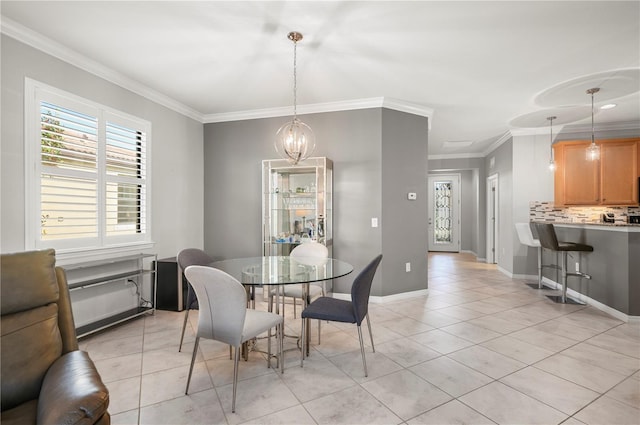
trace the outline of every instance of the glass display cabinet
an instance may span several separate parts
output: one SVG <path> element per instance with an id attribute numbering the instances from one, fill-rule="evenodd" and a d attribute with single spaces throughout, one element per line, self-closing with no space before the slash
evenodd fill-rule
<path id="1" fill-rule="evenodd" d="M 263 255 L 288 255 L 296 245 L 310 241 L 315 241 L 325 244 L 331 257 L 332 246 L 332 161 L 324 157 L 313 157 L 293 166 L 284 159 L 262 161 L 262 184 L 263 188 L 262 219 Z"/>

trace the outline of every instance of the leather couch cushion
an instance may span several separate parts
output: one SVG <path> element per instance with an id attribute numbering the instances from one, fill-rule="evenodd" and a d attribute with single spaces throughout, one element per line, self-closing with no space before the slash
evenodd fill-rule
<path id="1" fill-rule="evenodd" d="M 58 304 L 49 305 L 13 314 L 3 315 L 0 323 L 2 336 L 1 363 L 1 398 L 2 410 L 10 409 L 30 400 L 37 399 L 44 376 L 49 368 L 62 353 L 62 343 L 58 326 Z"/>
<path id="2" fill-rule="evenodd" d="M 45 424 L 92 424 L 106 414 L 109 401 L 109 394 L 88 354 L 83 351 L 74 351 L 60 357 L 51 367 L 44 380 L 38 405 L 38 423 Z"/>
<path id="3" fill-rule="evenodd" d="M 3 254 L 1 258 L 0 271 L 0 309 L 2 316 L 9 314 L 49 304 L 57 301 L 59 292 L 55 270 L 55 250 L 45 250 L 14 254 Z"/>

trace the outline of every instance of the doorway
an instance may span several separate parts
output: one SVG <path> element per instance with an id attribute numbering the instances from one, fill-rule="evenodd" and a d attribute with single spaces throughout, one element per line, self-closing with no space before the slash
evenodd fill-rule
<path id="1" fill-rule="evenodd" d="M 430 175 L 428 179 L 430 208 L 428 214 L 428 251 L 435 251 L 459 252 L 460 248 L 460 174 L 453 174 L 451 175 Z"/>
<path id="2" fill-rule="evenodd" d="M 498 243 L 499 239 L 498 234 L 499 225 L 498 215 L 499 207 L 498 198 L 499 194 L 498 189 L 498 174 L 493 174 L 487 178 L 487 259 L 487 263 L 493 264 L 497 264 L 498 260 Z"/>

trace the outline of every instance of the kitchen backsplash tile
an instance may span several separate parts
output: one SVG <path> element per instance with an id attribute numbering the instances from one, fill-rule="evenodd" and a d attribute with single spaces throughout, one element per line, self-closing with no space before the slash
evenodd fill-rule
<path id="1" fill-rule="evenodd" d="M 529 216 L 531 221 L 535 221 L 586 223 L 602 223 L 602 214 L 607 213 L 613 213 L 615 222 L 620 224 L 628 222 L 627 215 L 640 215 L 640 207 L 556 207 L 552 201 L 530 201 L 530 211 Z"/>

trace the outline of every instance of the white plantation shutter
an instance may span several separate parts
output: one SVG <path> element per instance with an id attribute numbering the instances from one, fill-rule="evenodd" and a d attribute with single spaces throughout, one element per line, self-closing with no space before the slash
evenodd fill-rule
<path id="1" fill-rule="evenodd" d="M 29 181 L 34 195 L 27 199 L 27 210 L 31 218 L 27 231 L 27 248 L 52 248 L 73 250 L 91 248 L 99 249 L 127 244 L 149 242 L 148 199 L 149 123 L 139 119 L 88 101 L 42 84 L 27 80 L 25 98 L 34 105 L 26 105 L 31 124 L 27 123 L 27 136 L 37 149 L 27 149 L 26 161 L 29 169 L 33 169 L 35 174 Z"/>
<path id="2" fill-rule="evenodd" d="M 107 220 L 106 232 L 107 236 L 141 233 L 146 232 L 146 219 L 144 214 L 146 206 L 146 135 L 141 131 L 128 128 L 110 122 L 106 123 L 106 210 Z"/>
<path id="3" fill-rule="evenodd" d="M 98 238 L 98 178 L 97 169 L 98 125 L 97 118 L 67 109 L 57 105 L 42 101 L 40 105 L 40 119 L 41 141 L 40 150 L 41 172 L 40 192 L 41 216 L 41 241 L 49 241 L 59 239 Z"/>

